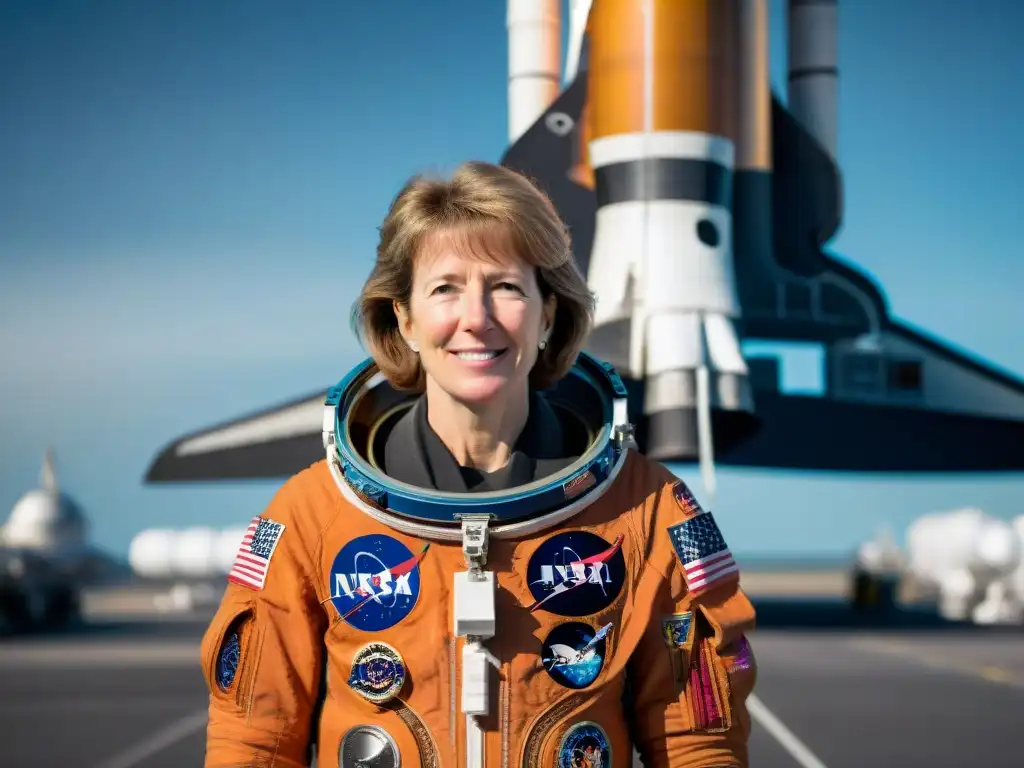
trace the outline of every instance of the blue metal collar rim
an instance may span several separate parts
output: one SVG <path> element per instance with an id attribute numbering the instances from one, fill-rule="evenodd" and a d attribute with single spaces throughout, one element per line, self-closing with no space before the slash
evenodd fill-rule
<path id="1" fill-rule="evenodd" d="M 625 399 L 625 389 L 612 367 L 582 352 L 570 375 L 579 376 L 603 396 L 607 404 L 605 421 L 597 438 L 583 456 L 564 470 L 535 482 L 506 491 L 466 494 L 442 492 L 413 486 L 391 479 L 373 467 L 354 450 L 348 432 L 346 419 L 352 408 L 368 390 L 385 383 L 372 359 L 366 359 L 329 391 L 324 406 L 333 409 L 330 434 L 324 434 L 328 450 L 333 449 L 344 479 L 356 494 L 379 509 L 419 522 L 458 526 L 464 513 L 484 514 L 501 523 L 533 518 L 580 500 L 604 482 L 623 447 L 619 445 L 618 437 L 628 425 L 614 425 L 615 401 Z M 594 477 L 592 482 L 585 477 L 589 473 Z"/>

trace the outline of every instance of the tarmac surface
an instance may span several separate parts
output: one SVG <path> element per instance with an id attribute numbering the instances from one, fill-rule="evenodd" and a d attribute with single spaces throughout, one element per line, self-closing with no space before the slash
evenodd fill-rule
<path id="1" fill-rule="evenodd" d="M 1024 728 L 1024 629 L 972 628 L 947 625 L 924 615 L 900 613 L 882 621 L 866 622 L 834 603 L 758 601 L 760 627 L 751 638 L 760 673 L 750 708 L 752 717 L 751 766 L 760 768 L 855 768 L 893 766 L 904 768 L 1018 767 L 1024 764 L 1018 736 Z M 198 642 L 206 621 L 195 617 L 137 623 L 114 622 L 72 635 L 0 639 L 0 765 L 9 768 L 177 768 L 203 765 L 206 692 L 198 667 Z"/>

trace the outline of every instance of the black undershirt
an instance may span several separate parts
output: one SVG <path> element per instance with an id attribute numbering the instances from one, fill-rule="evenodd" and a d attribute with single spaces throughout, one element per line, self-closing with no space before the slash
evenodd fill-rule
<path id="1" fill-rule="evenodd" d="M 460 465 L 428 422 L 426 397 L 422 396 L 394 427 L 385 444 L 385 473 L 396 480 L 412 485 L 445 492 L 474 493 L 505 490 L 532 482 L 565 468 L 577 458 L 566 446 L 562 426 L 553 409 L 540 394 L 531 391 L 528 419 L 505 466 L 491 473 Z"/>

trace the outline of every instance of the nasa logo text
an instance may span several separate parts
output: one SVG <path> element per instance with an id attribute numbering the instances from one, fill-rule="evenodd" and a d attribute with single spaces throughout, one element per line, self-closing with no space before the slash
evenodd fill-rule
<path id="1" fill-rule="evenodd" d="M 530 607 L 530 611 L 544 610 L 557 615 L 579 617 L 597 613 L 611 605 L 617 598 L 625 580 L 625 561 L 621 549 L 624 537 L 620 534 L 611 545 L 598 535 L 585 531 L 571 531 L 557 534 L 544 541 L 531 556 L 527 568 L 527 584 L 535 601 Z"/>
<path id="2" fill-rule="evenodd" d="M 398 540 L 386 535 L 370 534 L 353 539 L 340 550 L 333 563 L 330 574 L 330 599 L 344 621 L 352 627 L 365 631 L 380 631 L 390 628 L 408 616 L 415 606 L 420 593 L 421 581 L 418 566 L 430 545 L 425 545 L 416 555 Z"/>

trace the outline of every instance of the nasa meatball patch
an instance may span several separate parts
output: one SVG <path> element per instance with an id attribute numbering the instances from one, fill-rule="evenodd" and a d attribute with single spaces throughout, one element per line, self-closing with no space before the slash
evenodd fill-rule
<path id="1" fill-rule="evenodd" d="M 271 559 L 285 528 L 284 524 L 257 515 L 251 521 L 241 542 L 228 576 L 230 582 L 255 590 L 263 590 Z"/>
<path id="2" fill-rule="evenodd" d="M 418 566 L 430 546 L 426 544 L 415 554 L 399 540 L 387 535 L 371 534 L 355 538 L 344 546 L 335 557 L 330 574 L 330 600 L 346 623 L 359 630 L 373 632 L 385 630 L 405 619 L 413 610 L 420 594 L 421 582 Z"/>
<path id="3" fill-rule="evenodd" d="M 531 613 L 541 609 L 556 615 L 578 617 L 592 615 L 605 609 L 614 603 L 624 585 L 626 572 L 625 560 L 621 550 L 624 537 L 621 533 L 612 544 L 593 532 L 577 530 L 559 533 L 545 540 L 531 556 L 527 566 L 527 583 L 535 602 L 529 608 Z"/>

